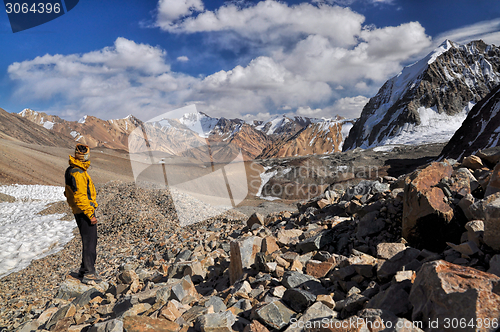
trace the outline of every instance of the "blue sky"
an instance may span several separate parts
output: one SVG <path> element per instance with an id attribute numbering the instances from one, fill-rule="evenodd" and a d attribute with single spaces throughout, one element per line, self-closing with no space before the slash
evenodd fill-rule
<path id="1" fill-rule="evenodd" d="M 122 1 L 104 0 L 97 1 L 81 0 L 74 9 L 51 22 L 13 34 L 6 13 L 0 13 L 0 107 L 12 113 L 28 108 L 74 120 L 88 113 L 104 119 L 122 118 L 130 114 L 145 120 L 176 108 L 194 103 L 209 115 L 263 120 L 275 114 L 285 114 L 318 117 L 332 117 L 338 114 L 347 117 L 357 117 L 370 97 L 374 95 L 386 80 L 400 72 L 403 67 L 423 57 L 446 39 L 463 44 L 475 39 L 481 39 L 490 44 L 500 45 L 500 3 L 496 0 L 360 0 L 273 1 L 133 0 Z"/>

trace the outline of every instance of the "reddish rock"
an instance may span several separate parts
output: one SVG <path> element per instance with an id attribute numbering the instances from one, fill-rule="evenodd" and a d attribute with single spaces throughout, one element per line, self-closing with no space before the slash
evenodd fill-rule
<path id="1" fill-rule="evenodd" d="M 280 249 L 278 245 L 277 244 L 276 239 L 272 236 L 267 236 L 262 242 L 262 252 L 264 252 L 267 256 L 267 254 L 271 254 Z"/>
<path id="2" fill-rule="evenodd" d="M 129 332 L 177 332 L 180 328 L 179 324 L 163 319 L 154 319 L 149 317 L 141 316 L 130 316 L 123 319 L 123 327 L 124 331 Z"/>
<path id="3" fill-rule="evenodd" d="M 447 331 L 444 326 L 446 320 L 464 320 L 468 322 L 488 319 L 491 321 L 500 319 L 500 277 L 468 267 L 456 265 L 439 259 L 439 261 L 425 263 L 418 272 L 410 293 L 409 299 L 413 306 L 412 319 L 426 323 L 438 321 L 439 325 L 431 330 Z M 483 326 L 482 331 L 495 331 L 496 328 Z M 468 325 L 463 331 L 477 331 Z"/>
<path id="4" fill-rule="evenodd" d="M 450 223 L 454 215 L 453 210 L 448 203 L 445 202 L 445 195 L 441 188 L 435 186 L 445 177 L 450 177 L 453 171 L 452 166 L 445 162 L 435 162 L 421 170 L 417 170 L 406 179 L 403 203 L 402 235 L 411 245 L 420 248 L 425 247 L 433 251 L 439 251 L 444 248 L 446 239 L 451 242 L 456 241 L 457 231 L 459 237 L 461 232 L 451 228 L 455 225 Z"/>
<path id="5" fill-rule="evenodd" d="M 319 278 L 325 277 L 332 268 L 335 265 L 329 262 L 323 262 L 315 260 L 308 260 L 306 264 L 306 274 L 310 275 L 314 277 Z"/>

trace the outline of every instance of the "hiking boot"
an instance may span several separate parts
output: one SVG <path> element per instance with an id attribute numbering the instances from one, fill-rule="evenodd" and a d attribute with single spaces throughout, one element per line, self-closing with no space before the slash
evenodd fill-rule
<path id="1" fill-rule="evenodd" d="M 98 273 L 92 273 L 90 274 L 85 274 L 82 279 L 82 283 L 89 284 L 93 283 L 97 284 L 101 282 L 103 280 L 96 274 Z"/>

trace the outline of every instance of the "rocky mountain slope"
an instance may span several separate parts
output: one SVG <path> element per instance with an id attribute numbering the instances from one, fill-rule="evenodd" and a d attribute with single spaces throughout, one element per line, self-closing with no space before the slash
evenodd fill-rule
<path id="1" fill-rule="evenodd" d="M 441 158 L 452 158 L 460 160 L 464 157 L 477 152 L 481 150 L 497 146 L 499 142 L 500 138 L 500 84 L 489 94 L 482 100 L 472 108 L 467 117 L 448 143 L 443 149 L 441 154 Z"/>
<path id="2" fill-rule="evenodd" d="M 263 159 L 320 154 L 327 154 L 342 151 L 343 142 L 352 127 L 353 120 L 334 119 L 311 123 L 290 137 L 285 137 L 272 145 L 268 145 L 257 158 Z"/>
<path id="3" fill-rule="evenodd" d="M 66 147 L 73 146 L 72 140 L 66 136 L 37 125 L 27 119 L 11 114 L 0 108 L 0 138 L 16 141 L 49 146 L 55 146 Z"/>
<path id="4" fill-rule="evenodd" d="M 145 133 L 148 136 L 150 147 L 154 151 L 166 152 L 166 156 L 180 156 L 201 159 L 206 152 L 202 150 L 209 142 L 214 145 L 214 149 L 220 158 L 233 155 L 236 148 L 241 150 L 246 161 L 258 158 L 274 158 L 301 155 L 329 153 L 342 150 L 343 141 L 352 125 L 350 120 L 314 119 L 303 117 L 276 116 L 266 121 L 256 121 L 249 123 L 239 119 L 213 118 L 201 112 L 187 113 L 177 118 L 157 118 L 144 122 L 132 116 L 121 119 L 105 121 L 92 116 L 86 116 L 78 121 L 67 121 L 60 118 L 31 110 L 25 108 L 19 115 L 47 129 L 73 137 L 77 141 L 93 147 L 104 147 L 135 152 L 144 150 L 142 139 Z M 130 142 L 128 139 L 133 131 L 137 130 L 135 135 L 137 139 Z"/>
<path id="5" fill-rule="evenodd" d="M 400 179 L 386 177 L 373 181 L 363 181 L 345 190 L 331 190 L 313 199 L 298 203 L 298 213 L 282 212 L 248 217 L 232 212 L 213 219 L 186 227 L 176 225 L 175 210 L 168 191 L 139 188 L 129 184 L 110 183 L 98 188 L 98 199 L 103 209 L 100 217 L 98 259 L 97 266 L 105 280 L 98 284 L 84 285 L 67 271 L 78 266 L 80 242 L 77 236 L 60 252 L 37 261 L 25 270 L 12 274 L 0 280 L 0 329 L 25 331 L 105 331 L 239 331 L 254 332 L 277 331 L 433 331 L 460 330 L 449 326 L 462 326 L 469 331 L 496 331 L 500 325 L 500 238 L 498 230 L 500 198 L 500 163 L 490 169 L 470 162 L 481 158 L 471 155 L 461 164 L 448 161 L 427 164 Z M 63 212 L 62 206 L 52 208 L 52 212 Z M 187 201 L 187 207 L 197 201 Z"/>
<path id="6" fill-rule="evenodd" d="M 404 68 L 401 73 L 387 81 L 383 86 L 364 108 L 360 117 L 347 137 L 343 147 L 343 151 L 359 147 L 365 148 L 387 144 L 416 144 L 426 142 L 446 142 L 460 126 L 470 109 L 500 83 L 500 49 L 496 46 L 486 44 L 482 41 L 475 41 L 463 46 L 447 40 L 443 44 L 423 59 L 410 66 Z"/>

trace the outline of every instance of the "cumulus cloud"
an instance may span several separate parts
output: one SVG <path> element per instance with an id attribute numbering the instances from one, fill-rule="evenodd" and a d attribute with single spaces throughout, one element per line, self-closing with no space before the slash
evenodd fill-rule
<path id="1" fill-rule="evenodd" d="M 226 4 L 214 11 L 204 11 L 195 16 L 191 16 L 180 19 L 173 23 L 169 17 L 174 16 L 169 6 L 159 6 L 156 24 L 163 30 L 175 33 L 184 33 L 230 31 L 250 40 L 257 40 L 265 43 L 280 44 L 289 37 L 317 34 L 327 37 L 334 45 L 343 46 L 348 46 L 356 43 L 356 36 L 360 33 L 364 17 L 348 8 L 323 4 L 315 5 L 304 3 L 291 6 L 287 4 L 272 0 L 260 1 L 253 6 L 241 7 L 233 3 Z"/>
<path id="2" fill-rule="evenodd" d="M 53 101 L 58 114 L 78 117 L 84 114 L 91 114 L 106 118 L 122 117 L 130 113 L 137 114 L 144 120 L 169 110 L 195 102 L 200 110 L 214 116 L 254 118 L 277 113 L 287 113 L 300 115 L 333 117 L 338 114 L 347 117 L 358 116 L 368 97 L 375 94 L 385 80 L 398 73 L 404 63 L 430 45 L 432 41 L 418 22 L 405 23 L 398 26 L 377 28 L 363 25 L 364 17 L 348 8 L 325 3 L 316 4 L 304 3 L 294 5 L 268 0 L 245 6 L 230 2 L 213 11 L 207 10 L 201 0 L 159 0 L 155 23 L 163 30 L 177 34 L 204 33 L 208 38 L 215 34 L 237 36 L 244 44 L 261 43 L 266 47 L 256 48 L 257 55 L 239 62 L 233 69 L 216 71 L 205 76 L 194 76 L 172 71 L 164 49 L 119 37 L 112 46 L 82 54 L 60 55 L 48 55 L 10 65 L 8 70 L 10 78 L 15 82 L 18 97 Z M 186 56 L 178 56 L 175 61 L 185 62 L 190 59 Z M 223 43 L 224 38 L 214 40 Z"/>

